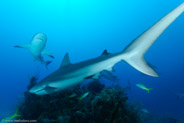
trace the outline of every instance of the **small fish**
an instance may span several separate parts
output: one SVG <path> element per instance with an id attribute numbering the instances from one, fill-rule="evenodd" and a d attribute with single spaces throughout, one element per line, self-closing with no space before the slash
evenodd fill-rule
<path id="1" fill-rule="evenodd" d="M 80 97 L 76 99 L 80 100 L 78 101 L 80 101 L 84 98 L 88 96 L 89 92 L 87 92 L 85 93 Z"/>
<path id="2" fill-rule="evenodd" d="M 68 95 L 68 98 L 72 98 L 77 96 L 77 94 L 73 93 L 75 94 L 71 94 L 69 97 Z"/>
<path id="3" fill-rule="evenodd" d="M 136 84 L 136 86 L 142 89 L 147 91 L 149 94 L 151 89 L 152 91 L 152 88 L 148 88 L 142 84 Z"/>
<path id="4" fill-rule="evenodd" d="M 11 120 L 17 117 L 21 117 L 22 116 L 17 114 L 18 112 L 18 108 L 16 111 L 12 116 L 4 118 L 3 120 L 2 118 L 2 122 L 8 122 L 5 120 Z"/>
<path id="5" fill-rule="evenodd" d="M 147 113 L 148 113 L 150 112 L 146 109 L 142 109 L 142 112 Z"/>

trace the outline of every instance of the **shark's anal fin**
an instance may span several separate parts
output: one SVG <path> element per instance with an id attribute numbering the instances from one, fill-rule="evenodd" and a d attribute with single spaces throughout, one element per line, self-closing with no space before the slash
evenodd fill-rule
<path id="1" fill-rule="evenodd" d="M 100 75 L 107 79 L 111 81 L 116 81 L 116 82 L 120 80 L 117 78 L 118 77 L 114 75 L 110 72 L 106 70 L 104 70 L 100 72 Z"/>
<path id="2" fill-rule="evenodd" d="M 131 43 L 124 49 L 122 53 L 124 54 L 124 56 L 123 60 L 124 60 L 133 67 L 139 71 L 145 74 L 152 76 L 158 77 L 158 74 L 148 65 L 144 59 L 144 55 L 146 52 L 151 46 L 155 41 L 163 32 L 177 17 L 183 13 L 184 9 L 184 1 L 183 3 L 168 14 L 160 20 L 150 28 L 146 31 L 143 33 Z"/>
<path id="3" fill-rule="evenodd" d="M 112 72 L 115 72 L 115 69 L 112 67 L 111 67 L 105 70 Z"/>
<path id="4" fill-rule="evenodd" d="M 50 54 L 52 53 L 48 52 L 45 48 L 42 52 L 42 55 L 46 55 L 52 58 L 54 58 L 54 56 Z"/>
<path id="5" fill-rule="evenodd" d="M 61 69 L 70 65 L 71 65 L 71 64 L 68 53 L 66 53 L 64 57 L 60 66 L 60 70 Z"/>

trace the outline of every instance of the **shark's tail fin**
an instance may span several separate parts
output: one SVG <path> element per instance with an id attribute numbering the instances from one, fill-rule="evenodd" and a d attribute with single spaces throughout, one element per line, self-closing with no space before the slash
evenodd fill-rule
<path id="1" fill-rule="evenodd" d="M 176 8 L 160 20 L 150 28 L 142 34 L 130 44 L 124 49 L 122 53 L 125 57 L 122 56 L 123 60 L 124 60 L 133 67 L 139 71 L 145 74 L 152 76 L 158 77 L 158 75 L 146 62 L 144 58 L 144 55 L 146 52 L 151 46 L 155 41 L 169 25 L 181 14 L 183 13 L 184 9 L 184 2 Z"/>
<path id="2" fill-rule="evenodd" d="M 53 61 L 43 61 L 43 63 L 48 70 L 48 65 Z"/>

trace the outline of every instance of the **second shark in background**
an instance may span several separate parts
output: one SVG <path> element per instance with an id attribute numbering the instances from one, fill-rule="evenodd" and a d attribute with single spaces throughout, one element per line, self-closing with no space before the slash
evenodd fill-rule
<path id="1" fill-rule="evenodd" d="M 38 34 L 35 34 L 31 42 L 31 44 L 27 45 L 18 45 L 13 47 L 21 48 L 25 48 L 29 50 L 34 58 L 35 61 L 39 61 L 47 67 L 51 62 L 52 61 L 45 61 L 42 56 L 42 55 L 46 55 L 52 58 L 54 58 L 54 56 L 50 54 L 47 50 L 44 49 L 46 44 L 47 38 L 45 34 L 41 33 L 36 33 Z"/>

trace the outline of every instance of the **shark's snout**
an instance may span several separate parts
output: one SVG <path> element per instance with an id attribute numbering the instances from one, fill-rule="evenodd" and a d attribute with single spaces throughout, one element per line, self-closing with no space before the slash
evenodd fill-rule
<path id="1" fill-rule="evenodd" d="M 35 86 L 33 87 L 28 91 L 31 93 L 38 95 L 43 95 L 48 94 L 44 89 L 43 87 L 39 87 Z"/>
<path id="2" fill-rule="evenodd" d="M 35 39 L 39 39 L 45 41 L 47 40 L 47 36 L 43 33 L 39 33 L 35 34 L 36 35 L 32 38 Z"/>
<path id="3" fill-rule="evenodd" d="M 32 87 L 29 91 L 30 93 L 34 93 L 38 91 L 35 87 Z"/>

